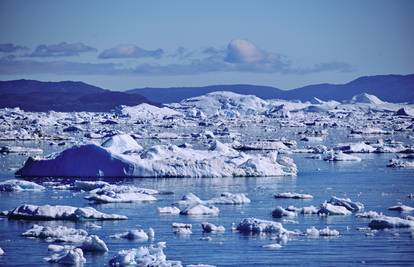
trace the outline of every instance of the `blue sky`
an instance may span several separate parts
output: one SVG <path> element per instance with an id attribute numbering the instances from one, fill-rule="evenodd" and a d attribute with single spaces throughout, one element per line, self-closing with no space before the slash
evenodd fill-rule
<path id="1" fill-rule="evenodd" d="M 336 0 L 294 1 L 104 1 L 46 1 L 2 0 L 0 4 L 0 80 L 24 78 L 44 80 L 80 80 L 107 88 L 120 90 L 148 86 L 162 87 L 241 83 L 269 85 L 289 89 L 313 83 L 343 83 L 363 75 L 414 73 L 414 1 L 406 0 L 356 0 L 340 1 Z"/>

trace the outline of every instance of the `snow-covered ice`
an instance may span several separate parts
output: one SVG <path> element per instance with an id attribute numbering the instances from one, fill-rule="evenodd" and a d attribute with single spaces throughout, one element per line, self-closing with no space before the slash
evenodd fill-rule
<path id="1" fill-rule="evenodd" d="M 7 192 L 11 192 L 30 191 L 41 191 L 45 189 L 45 187 L 36 183 L 28 181 L 16 179 L 12 179 L 1 182 L 0 183 L 0 191 Z"/>
<path id="2" fill-rule="evenodd" d="M 128 218 L 122 215 L 112 214 L 103 213 L 98 211 L 91 207 L 81 208 L 71 206 L 51 205 L 43 205 L 41 206 L 24 204 L 13 209 L 9 211 L 5 214 L 8 218 L 13 219 L 40 220 L 70 220 L 74 221 L 87 220 L 123 220 Z"/>

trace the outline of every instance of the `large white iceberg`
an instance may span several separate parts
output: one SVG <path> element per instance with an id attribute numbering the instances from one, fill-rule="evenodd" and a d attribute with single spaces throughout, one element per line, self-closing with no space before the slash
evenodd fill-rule
<path id="1" fill-rule="evenodd" d="M 110 148 L 94 144 L 75 146 L 45 158 L 29 158 L 24 165 L 16 174 L 23 176 L 57 176 L 100 177 L 104 176 L 113 177 L 123 177 L 127 176 L 140 177 L 225 177 L 248 176 L 267 176 L 296 175 L 297 167 L 291 159 L 286 157 L 277 158 L 277 153 L 271 153 L 267 155 L 252 155 L 239 152 L 215 140 L 209 150 L 198 150 L 190 148 L 183 148 L 173 145 L 158 145 L 138 151 L 119 153 Z"/>
<path id="2" fill-rule="evenodd" d="M 45 205 L 41 206 L 24 204 L 13 209 L 9 211 L 5 214 L 8 218 L 13 219 L 41 220 L 70 220 L 74 221 L 85 220 L 123 220 L 128 218 L 122 215 L 112 214 L 103 213 L 98 211 L 91 207 L 81 208 L 70 206 L 62 206 L 58 205 L 54 206 L 50 205 Z"/>
<path id="3" fill-rule="evenodd" d="M 22 234 L 22 236 L 33 238 L 37 238 L 44 239 L 51 242 L 67 242 L 76 243 L 83 242 L 88 235 L 87 231 L 80 229 L 69 228 L 64 226 L 58 226 L 54 227 L 50 226 L 43 226 L 35 224 L 29 229 Z"/>
<path id="4" fill-rule="evenodd" d="M 78 248 L 72 248 L 70 249 L 65 249 L 63 250 L 59 253 L 57 253 L 45 258 L 48 262 L 61 264 L 64 265 L 73 265 L 77 266 L 81 265 L 86 262 L 86 259 L 84 258 L 82 249 Z"/>

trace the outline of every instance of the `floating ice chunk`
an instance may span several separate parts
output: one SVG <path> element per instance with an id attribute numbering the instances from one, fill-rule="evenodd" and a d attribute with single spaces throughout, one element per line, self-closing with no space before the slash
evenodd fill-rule
<path id="1" fill-rule="evenodd" d="M 281 218 L 286 216 L 287 217 L 293 217 L 297 215 L 295 212 L 289 211 L 279 206 L 277 206 L 272 212 L 272 217 L 277 218 Z"/>
<path id="2" fill-rule="evenodd" d="M 213 206 L 207 206 L 200 204 L 196 204 L 198 205 L 186 207 L 182 210 L 181 210 L 180 214 L 185 215 L 194 215 L 192 216 L 199 215 L 205 215 L 218 216 L 219 212 L 219 210 L 217 207 Z"/>
<path id="3" fill-rule="evenodd" d="M 410 161 L 401 159 L 391 159 L 387 165 L 387 167 L 396 168 L 414 168 L 414 161 Z"/>
<path id="4" fill-rule="evenodd" d="M 87 231 L 80 229 L 69 228 L 64 226 L 58 226 L 54 227 L 48 226 L 43 226 L 35 224 L 21 235 L 27 237 L 45 239 L 50 242 L 64 242 L 79 243 L 85 240 L 86 236 L 88 235 Z"/>
<path id="5" fill-rule="evenodd" d="M 282 248 L 282 245 L 281 245 L 277 243 L 273 243 L 271 244 L 263 245 L 262 247 L 266 249 L 272 250 L 276 250 Z"/>
<path id="6" fill-rule="evenodd" d="M 311 228 L 306 229 L 305 234 L 308 236 L 314 237 L 323 236 L 339 236 L 339 232 L 337 230 L 331 229 L 328 227 L 324 228 L 319 230 L 312 226 Z"/>
<path id="7" fill-rule="evenodd" d="M 404 212 L 410 212 L 414 211 L 414 207 L 409 206 L 405 205 L 401 205 L 403 204 L 399 205 L 398 205 L 390 207 L 387 209 L 390 210 Z"/>
<path id="8" fill-rule="evenodd" d="M 43 153 L 43 150 L 39 148 L 32 148 L 16 146 L 2 146 L 4 147 L 0 147 L 0 154 L 10 154 L 14 153 L 21 154 L 28 154 L 32 153 L 35 154 L 39 154 Z"/>
<path id="9" fill-rule="evenodd" d="M 150 239 L 154 239 L 155 237 L 155 233 L 154 229 L 150 227 L 147 232 L 147 234 L 149 238 Z"/>
<path id="10" fill-rule="evenodd" d="M 255 234 L 264 233 L 280 235 L 286 235 L 290 232 L 286 230 L 281 223 L 253 218 L 245 218 L 238 224 L 236 229 L 240 232 L 243 233 L 251 233 Z"/>
<path id="11" fill-rule="evenodd" d="M 177 223 L 172 223 L 172 228 L 174 233 L 177 234 L 184 235 L 188 235 L 192 234 L 192 226 L 191 224 Z"/>
<path id="12" fill-rule="evenodd" d="M 182 198 L 177 204 L 181 206 L 191 206 L 199 204 L 204 203 L 199 197 L 194 194 L 190 192 L 190 193 L 185 194 Z"/>
<path id="13" fill-rule="evenodd" d="M 79 190 L 90 191 L 95 189 L 104 187 L 109 185 L 109 183 L 102 181 L 87 181 L 75 180 L 74 184 L 74 188 L 78 189 Z"/>
<path id="14" fill-rule="evenodd" d="M 409 220 L 400 218 L 399 217 L 383 216 L 378 216 L 380 217 L 376 217 L 372 220 L 371 221 L 368 226 L 373 229 L 398 228 L 414 228 L 414 221 Z"/>
<path id="15" fill-rule="evenodd" d="M 62 250 L 67 250 L 75 248 L 74 246 L 66 245 L 61 245 L 51 244 L 49 245 L 48 246 L 48 251 L 59 252 L 64 251 Z"/>
<path id="16" fill-rule="evenodd" d="M 304 194 L 288 192 L 285 192 L 281 193 L 277 193 L 273 196 L 276 198 L 284 198 L 301 199 L 312 199 L 313 197 L 312 195 L 308 194 Z"/>
<path id="17" fill-rule="evenodd" d="M 15 179 L 11 179 L 0 183 L 0 191 L 7 192 L 31 191 L 40 191 L 45 189 L 45 187 L 41 185 L 39 185 L 33 182 Z"/>
<path id="18" fill-rule="evenodd" d="M 106 252 L 110 250 L 108 248 L 104 241 L 100 239 L 97 235 L 90 235 L 89 237 L 88 235 L 79 247 L 80 248 L 84 251 L 102 252 Z"/>
<path id="19" fill-rule="evenodd" d="M 248 198 L 247 198 L 245 194 L 241 193 L 237 193 L 235 194 L 227 192 L 224 192 L 218 197 L 205 201 L 206 204 L 231 204 L 229 205 L 244 204 L 249 203 L 252 201 Z"/>
<path id="20" fill-rule="evenodd" d="M 254 150 L 269 150 L 284 151 L 288 151 L 289 147 L 285 145 L 282 141 L 258 141 L 254 142 L 244 143 L 236 142 L 231 145 L 234 149 L 243 151 Z"/>
<path id="21" fill-rule="evenodd" d="M 366 218 L 370 219 L 375 218 L 380 216 L 384 216 L 382 215 L 384 214 L 373 211 L 367 211 L 369 212 L 356 213 L 355 216 L 359 218 Z"/>
<path id="22" fill-rule="evenodd" d="M 81 265 L 86 262 L 86 259 L 84 258 L 82 249 L 78 248 L 74 248 L 72 249 L 64 250 L 60 253 L 51 255 L 50 257 L 46 257 L 45 260 L 52 263 L 57 263 L 65 265 L 73 265 L 77 266 Z"/>
<path id="23" fill-rule="evenodd" d="M 360 143 L 354 143 L 342 145 L 340 145 L 334 148 L 334 150 L 339 150 L 345 153 L 371 153 L 375 151 L 376 149 L 374 147 L 363 142 L 358 142 Z"/>
<path id="24" fill-rule="evenodd" d="M 203 232 L 208 233 L 212 233 L 210 232 L 217 233 L 221 233 L 225 232 L 225 230 L 224 226 L 218 225 L 220 226 L 217 226 L 211 223 L 205 222 L 201 224 L 203 231 Z"/>
<path id="25" fill-rule="evenodd" d="M 5 254 L 4 250 L 0 247 L 0 256 L 4 255 Z"/>
<path id="26" fill-rule="evenodd" d="M 97 194 L 93 194 L 85 197 L 86 199 L 99 203 L 122 203 L 139 202 L 143 202 L 156 201 L 156 198 L 154 196 L 140 193 L 116 193 L 112 191 L 109 191 L 99 195 Z"/>
<path id="27" fill-rule="evenodd" d="M 71 220 L 75 221 L 84 220 L 123 220 L 128 218 L 122 215 L 112 214 L 108 214 L 100 212 L 91 207 L 81 208 L 70 206 L 62 206 L 58 205 L 54 206 L 50 205 L 45 205 L 41 206 L 24 204 L 13 209 L 7 212 L 6 216 L 12 219 L 42 220 Z"/>
<path id="28" fill-rule="evenodd" d="M 149 267 L 153 266 L 172 267 L 182 267 L 181 262 L 177 261 L 171 261 L 166 259 L 166 256 L 163 251 L 165 247 L 165 242 L 159 242 L 156 246 L 152 245 L 148 247 L 140 247 L 136 249 L 122 250 L 109 261 L 109 266 L 138 266 Z"/>
<path id="29" fill-rule="evenodd" d="M 147 233 L 142 229 L 134 229 L 123 233 L 117 234 L 111 236 L 112 238 L 123 239 L 134 240 L 145 241 L 149 239 L 149 237 Z"/>
<path id="30" fill-rule="evenodd" d="M 328 203 L 323 203 L 320 208 L 318 212 L 318 214 L 323 215 L 349 215 L 353 213 L 346 208 L 342 206 L 339 206 Z"/>
<path id="31" fill-rule="evenodd" d="M 336 152 L 335 153 L 331 151 L 332 152 L 327 153 L 327 154 L 323 159 L 326 161 L 361 161 L 361 158 L 356 156 L 343 153 L 342 151 Z"/>
<path id="32" fill-rule="evenodd" d="M 159 207 L 158 210 L 160 214 L 178 214 L 180 213 L 180 209 L 176 207 Z"/>
<path id="33" fill-rule="evenodd" d="M 299 211 L 299 213 L 307 215 L 308 214 L 317 214 L 318 212 L 318 208 L 314 207 L 316 206 L 311 205 L 311 206 L 301 208 Z"/>
<path id="34" fill-rule="evenodd" d="M 354 212 L 355 211 L 359 211 L 363 209 L 364 209 L 364 205 L 362 203 L 358 202 L 354 202 L 349 198 L 340 198 L 333 196 L 329 201 L 329 203 L 334 205 L 341 206 L 345 207 L 347 210 Z"/>
<path id="35" fill-rule="evenodd" d="M 129 151 L 137 152 L 143 149 L 143 147 L 138 144 L 130 135 L 126 134 L 122 134 L 120 135 L 116 135 L 109 138 L 102 143 L 102 147 L 109 149 L 114 152 L 122 154 L 126 152 L 131 152 Z"/>

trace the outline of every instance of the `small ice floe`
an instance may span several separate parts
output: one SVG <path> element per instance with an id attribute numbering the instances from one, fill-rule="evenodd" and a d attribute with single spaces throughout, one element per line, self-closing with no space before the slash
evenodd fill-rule
<path id="1" fill-rule="evenodd" d="M 291 217 L 295 217 L 297 215 L 296 212 L 289 211 L 285 209 L 280 206 L 277 206 L 272 212 L 272 217 L 274 218 Z"/>
<path id="2" fill-rule="evenodd" d="M 171 214 L 175 215 L 180 213 L 180 209 L 176 207 L 158 207 L 158 212 L 161 214 Z"/>
<path id="3" fill-rule="evenodd" d="M 179 261 L 175 261 L 167 260 L 167 257 L 162 250 L 166 247 L 165 242 L 160 242 L 156 245 L 151 245 L 148 247 L 140 247 L 136 249 L 122 250 L 109 261 L 109 266 L 152 266 L 175 267 L 182 267 L 181 262 Z"/>
<path id="4" fill-rule="evenodd" d="M 396 205 L 388 208 L 388 210 L 403 212 L 410 212 L 414 211 L 414 207 L 409 206 L 401 204 L 400 205 Z"/>
<path id="5" fill-rule="evenodd" d="M 370 219 L 375 218 L 380 216 L 384 216 L 382 215 L 384 214 L 373 211 L 369 211 L 367 212 L 357 213 L 356 212 L 355 217 L 361 218 L 365 218 Z"/>
<path id="6" fill-rule="evenodd" d="M 33 182 L 15 179 L 11 179 L 0 183 L 0 192 L 10 192 L 31 191 L 41 191 L 45 189 L 45 187 L 41 185 L 39 185 Z"/>
<path id="7" fill-rule="evenodd" d="M 187 207 L 182 210 L 181 210 L 180 214 L 185 215 L 205 215 L 218 216 L 219 212 L 219 208 L 218 208 L 214 206 L 206 206 L 201 204 L 197 204 L 197 205 Z"/>
<path id="8" fill-rule="evenodd" d="M 335 151 L 341 151 L 345 153 L 373 153 L 376 149 L 374 147 L 363 142 L 358 142 L 360 143 L 355 143 L 340 145 L 334 148 Z"/>
<path id="9" fill-rule="evenodd" d="M 84 258 L 82 249 L 78 248 L 74 248 L 70 249 L 64 249 L 58 253 L 54 254 L 49 257 L 46 257 L 45 260 L 52 263 L 56 263 L 64 265 L 73 265 L 77 266 L 81 265 L 86 262 L 86 259 Z"/>
<path id="10" fill-rule="evenodd" d="M 5 254 L 4 250 L 0 247 L 0 256 L 4 255 Z"/>
<path id="11" fill-rule="evenodd" d="M 307 206 L 307 207 L 300 208 L 299 213 L 301 214 L 308 215 L 313 214 L 317 214 L 319 210 L 319 209 L 312 205 L 311 206 Z"/>
<path id="12" fill-rule="evenodd" d="M 122 185 L 106 185 L 106 186 L 89 191 L 89 195 L 85 196 L 85 199 L 99 203 L 119 203 L 142 202 L 148 202 L 157 200 L 153 195 L 159 192 L 156 190 L 149 189 L 132 186 Z"/>
<path id="13" fill-rule="evenodd" d="M 318 214 L 323 216 L 324 215 L 349 215 L 353 213 L 346 208 L 342 206 L 340 206 L 334 205 L 326 202 L 322 204 L 321 205 L 321 206 L 319 210 L 318 209 Z"/>
<path id="14" fill-rule="evenodd" d="M 333 196 L 329 201 L 329 203 L 334 205 L 346 207 L 345 208 L 348 210 L 353 212 L 362 210 L 364 209 L 364 205 L 362 203 L 358 202 L 354 202 L 349 198 L 340 198 Z"/>
<path id="15" fill-rule="evenodd" d="M 74 184 L 74 188 L 80 190 L 89 191 L 107 186 L 111 185 L 110 184 L 106 182 L 102 181 L 89 181 L 75 180 Z"/>
<path id="16" fill-rule="evenodd" d="M 203 231 L 203 232 L 208 233 L 224 233 L 225 231 L 225 227 L 221 225 L 217 226 L 211 223 L 205 222 L 201 224 Z"/>
<path id="17" fill-rule="evenodd" d="M 285 192 L 281 193 L 277 193 L 273 196 L 276 198 L 283 198 L 300 199 L 312 199 L 313 197 L 312 195 L 308 194 L 295 193 L 289 192 Z"/>
<path id="18" fill-rule="evenodd" d="M 398 217 L 384 216 L 380 216 L 373 219 L 372 219 L 368 226 L 372 229 L 377 229 L 396 228 L 414 228 L 414 221 L 400 218 Z"/>
<path id="19" fill-rule="evenodd" d="M 323 136 L 306 136 L 300 139 L 301 141 L 310 142 L 321 142 L 325 139 L 324 138 Z"/>
<path id="20" fill-rule="evenodd" d="M 172 229 L 175 234 L 184 235 L 188 235 L 192 234 L 192 226 L 191 224 L 177 223 L 172 223 Z"/>
<path id="21" fill-rule="evenodd" d="M 339 232 L 337 230 L 331 229 L 328 227 L 318 230 L 313 226 L 310 228 L 306 229 L 305 234 L 310 237 L 316 237 L 323 236 L 327 237 L 332 236 L 339 236 Z"/>
<path id="22" fill-rule="evenodd" d="M 31 228 L 26 231 L 21 235 L 30 238 L 37 238 L 44 239 L 49 242 L 62 242 L 79 243 L 84 241 L 88 235 L 87 231 L 80 229 L 76 229 L 63 226 L 58 226 L 54 227 L 50 226 L 43 226 L 35 224 Z"/>
<path id="23" fill-rule="evenodd" d="M 277 222 L 252 218 L 245 218 L 238 224 L 236 229 L 240 232 L 242 233 L 251 234 L 257 234 L 264 233 L 280 235 L 288 235 L 290 232 L 284 228 L 282 224 Z"/>
<path id="24" fill-rule="evenodd" d="M 255 150 L 269 150 L 284 151 L 288 151 L 289 147 L 285 145 L 282 141 L 257 141 L 253 142 L 245 143 L 235 142 L 231 145 L 234 149 L 242 151 Z"/>
<path id="25" fill-rule="evenodd" d="M 89 220 L 123 220 L 128 219 L 126 216 L 114 214 L 109 214 L 100 212 L 91 207 L 81 208 L 71 206 L 49 205 L 45 205 L 41 206 L 24 204 L 4 213 L 9 219 L 15 219 L 38 220 L 70 220 L 74 221 Z"/>
<path id="26" fill-rule="evenodd" d="M 241 193 L 234 193 L 224 192 L 218 197 L 205 201 L 206 204 L 226 204 L 231 205 L 246 204 L 251 202 L 251 201 L 245 194 Z"/>
<path id="27" fill-rule="evenodd" d="M 2 146 L 4 147 L 0 147 L 0 154 L 21 154 L 25 155 L 30 154 L 39 154 L 43 153 L 43 150 L 39 148 L 32 148 L 16 146 Z"/>
<path id="28" fill-rule="evenodd" d="M 277 243 L 271 243 L 273 244 L 268 244 L 261 246 L 264 248 L 270 250 L 277 250 L 283 247 L 281 246 L 283 245 L 281 245 Z"/>
<path id="29" fill-rule="evenodd" d="M 113 235 L 110 236 L 113 238 L 120 239 L 124 239 L 142 241 L 147 241 L 149 238 L 149 236 L 147 232 L 146 232 L 142 229 L 135 229 L 125 232 Z"/>
<path id="30" fill-rule="evenodd" d="M 83 251 L 98 252 L 105 252 L 109 251 L 109 250 L 105 242 L 102 240 L 96 235 L 89 235 L 91 236 L 87 236 L 83 242 L 78 247 L 82 249 Z"/>
<path id="31" fill-rule="evenodd" d="M 414 168 L 414 161 L 410 161 L 401 159 L 391 159 L 387 165 L 387 167 L 396 168 Z"/>
<path id="32" fill-rule="evenodd" d="M 328 152 L 326 156 L 323 159 L 323 160 L 328 161 L 361 161 L 361 158 L 356 156 L 343 153 L 342 151 L 336 152 L 330 151 L 332 152 Z"/>
<path id="33" fill-rule="evenodd" d="M 99 225 L 92 222 L 87 222 L 83 225 L 87 228 L 94 229 L 100 229 L 103 227 Z"/>

